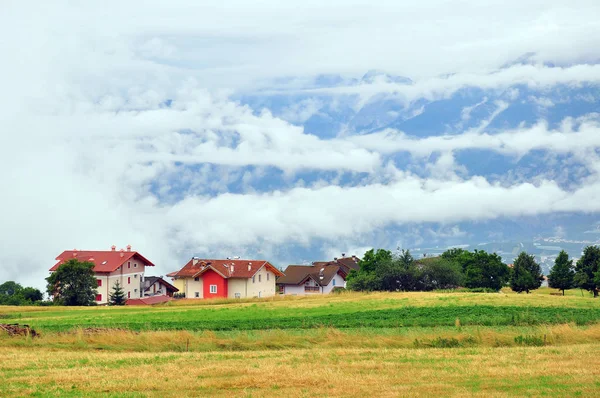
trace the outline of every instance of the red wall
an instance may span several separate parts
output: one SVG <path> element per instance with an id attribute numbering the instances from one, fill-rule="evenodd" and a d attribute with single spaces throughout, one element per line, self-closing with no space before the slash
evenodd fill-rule
<path id="1" fill-rule="evenodd" d="M 211 269 L 210 269 L 202 274 L 203 284 L 203 298 L 227 298 L 228 294 L 227 287 L 227 280 Z M 210 285 L 217 285 L 217 294 L 210 293 Z"/>

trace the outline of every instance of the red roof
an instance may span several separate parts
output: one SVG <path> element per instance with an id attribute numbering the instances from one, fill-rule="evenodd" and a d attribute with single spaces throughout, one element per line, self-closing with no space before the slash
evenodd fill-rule
<path id="1" fill-rule="evenodd" d="M 213 259 L 201 259 L 193 258 L 178 271 L 167 274 L 167 276 L 175 278 L 197 277 L 207 270 L 212 269 L 225 278 L 250 278 L 255 275 L 257 271 L 263 267 L 267 268 L 277 276 L 283 276 L 283 273 L 268 262 L 264 260 L 245 260 L 237 259 L 233 260 Z"/>
<path id="2" fill-rule="evenodd" d="M 144 298 L 136 299 L 128 299 L 125 304 L 128 305 L 149 305 L 167 302 L 171 300 L 171 298 L 167 296 L 161 295 L 156 295 L 158 296 L 153 296 Z"/>
<path id="3" fill-rule="evenodd" d="M 58 261 L 50 270 L 51 272 L 56 270 L 63 262 L 74 258 L 80 261 L 88 261 L 94 263 L 94 272 L 99 273 L 106 273 L 114 271 L 125 263 L 133 258 L 137 259 L 146 266 L 153 266 L 155 265 L 136 251 L 97 251 L 75 250 L 68 250 L 60 254 L 56 259 Z"/>

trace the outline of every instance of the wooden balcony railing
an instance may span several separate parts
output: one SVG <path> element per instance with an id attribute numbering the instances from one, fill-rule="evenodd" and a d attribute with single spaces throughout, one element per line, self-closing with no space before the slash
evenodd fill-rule
<path id="1" fill-rule="evenodd" d="M 305 286 L 304 288 L 305 292 L 319 292 L 320 290 L 321 289 L 317 286 Z"/>

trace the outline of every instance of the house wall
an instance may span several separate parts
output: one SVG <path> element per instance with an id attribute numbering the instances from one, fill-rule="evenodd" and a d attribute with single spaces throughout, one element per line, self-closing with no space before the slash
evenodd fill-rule
<path id="1" fill-rule="evenodd" d="M 95 301 L 99 304 L 107 304 L 110 296 L 117 281 L 119 282 L 124 292 L 126 298 L 139 298 L 143 297 L 143 290 L 142 281 L 145 270 L 145 265 L 135 260 L 127 262 L 115 271 L 110 273 L 96 273 L 95 278 L 102 281 L 102 286 L 100 286 L 96 289 L 97 293 L 101 295 L 101 300 Z"/>
<path id="2" fill-rule="evenodd" d="M 217 273 L 211 269 L 209 269 L 203 273 L 201 277 L 203 281 L 203 286 L 204 298 L 228 298 L 228 284 L 227 280 Z M 217 293 L 211 293 L 210 290 L 211 285 L 217 287 Z"/>
<path id="3" fill-rule="evenodd" d="M 238 293 L 240 294 L 239 298 L 243 298 L 247 297 L 247 291 L 248 283 L 249 279 L 243 278 L 229 278 L 228 281 L 228 298 L 236 298 L 235 294 Z"/>
<path id="4" fill-rule="evenodd" d="M 262 267 L 254 276 L 254 282 L 252 278 L 247 279 L 247 297 L 251 298 L 254 297 L 267 297 L 274 296 L 276 291 L 276 278 L 274 273 L 269 270 L 265 267 Z"/>
<path id="5" fill-rule="evenodd" d="M 327 294 L 331 292 L 335 287 L 345 287 L 345 280 L 338 274 L 336 274 L 332 279 L 327 286 L 324 286 L 322 290 L 323 294 Z M 334 283 L 335 280 L 335 285 Z"/>
<path id="6" fill-rule="evenodd" d="M 179 278 L 173 280 L 173 285 L 179 289 L 179 293 L 185 293 L 185 298 L 203 298 L 203 281 L 201 277 L 197 282 L 192 277 L 188 278 Z M 196 293 L 198 293 L 198 297 L 196 297 Z"/>
<path id="7" fill-rule="evenodd" d="M 305 295 L 306 293 L 304 289 L 304 285 L 286 285 L 288 284 L 284 285 L 284 294 L 295 295 Z"/>

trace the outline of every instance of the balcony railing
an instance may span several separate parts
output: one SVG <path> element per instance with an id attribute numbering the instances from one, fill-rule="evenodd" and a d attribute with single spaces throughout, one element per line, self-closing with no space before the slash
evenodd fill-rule
<path id="1" fill-rule="evenodd" d="M 321 289 L 317 286 L 305 286 L 304 288 L 305 292 L 319 292 L 320 290 Z"/>

